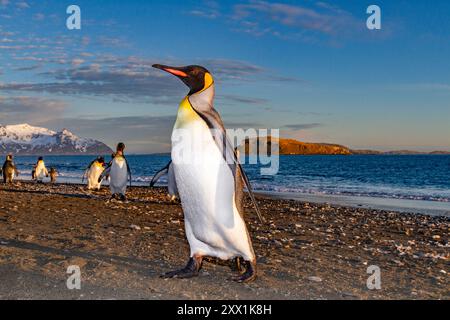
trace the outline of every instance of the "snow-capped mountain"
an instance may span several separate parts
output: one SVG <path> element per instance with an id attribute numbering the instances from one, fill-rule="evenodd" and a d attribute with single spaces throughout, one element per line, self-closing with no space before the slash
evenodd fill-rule
<path id="1" fill-rule="evenodd" d="M 19 124 L 17 125 L 10 125 L 4 126 L 0 125 L 0 154 L 6 154 L 11 153 L 17 155 L 69 155 L 86 154 L 91 155 L 110 154 L 112 151 L 108 146 L 101 142 L 87 138 L 81 138 L 75 135 L 66 129 L 57 132 L 44 128 L 36 127 L 25 124 Z"/>

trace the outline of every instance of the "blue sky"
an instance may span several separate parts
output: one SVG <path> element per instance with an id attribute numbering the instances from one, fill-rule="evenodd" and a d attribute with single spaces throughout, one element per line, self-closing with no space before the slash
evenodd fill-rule
<path id="1" fill-rule="evenodd" d="M 180 81 L 151 68 L 152 63 L 180 65 L 201 64 L 210 69 L 216 78 L 217 90 L 216 106 L 228 128 L 279 128 L 283 136 L 305 141 L 337 143 L 356 148 L 433 150 L 438 148 L 450 151 L 450 2 L 445 0 L 427 1 L 281 1 L 273 2 L 245 0 L 239 1 L 63 1 L 0 0 L 0 124 L 28 123 L 58 130 L 65 127 L 79 135 L 97 138 L 113 146 L 118 140 L 127 142 L 129 152 L 138 153 L 163 152 L 170 149 L 170 132 L 176 116 L 177 104 L 188 91 Z M 82 30 L 68 30 L 65 25 L 67 8 L 72 3 L 81 7 Z M 366 29 L 367 7 L 372 4 L 378 4 L 382 11 L 382 30 Z"/>

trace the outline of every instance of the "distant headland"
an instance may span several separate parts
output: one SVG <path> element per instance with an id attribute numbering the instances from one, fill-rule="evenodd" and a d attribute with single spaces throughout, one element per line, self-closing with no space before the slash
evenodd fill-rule
<path id="1" fill-rule="evenodd" d="M 352 149 L 343 145 L 324 143 L 311 143 L 298 141 L 298 140 L 282 138 L 265 137 L 264 140 L 268 139 L 269 150 L 272 143 L 273 144 L 279 144 L 279 155 L 422 155 L 450 155 L 450 151 L 444 151 L 422 152 L 408 150 L 388 151 L 362 150 Z M 253 154 L 257 152 L 257 147 L 259 143 L 260 139 L 253 138 L 255 139 L 246 139 L 240 149 L 245 148 L 245 154 Z M 278 150 L 275 146 L 274 150 Z"/>

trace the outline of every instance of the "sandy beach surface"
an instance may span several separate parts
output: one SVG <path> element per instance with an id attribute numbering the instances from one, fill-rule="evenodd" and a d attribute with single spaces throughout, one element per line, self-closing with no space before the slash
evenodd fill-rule
<path id="1" fill-rule="evenodd" d="M 159 278 L 161 273 L 184 266 L 190 252 L 185 237 L 181 205 L 168 201 L 165 188 L 154 189 L 139 187 L 129 189 L 129 202 L 109 201 L 109 190 L 105 187 L 97 192 L 89 192 L 81 185 L 40 185 L 28 182 L 17 182 L 13 185 L 0 184 L 0 299 L 450 299 L 449 264 L 450 253 L 448 239 L 450 224 L 450 218 L 367 209 L 334 206 L 258 196 L 259 203 L 267 222 L 263 224 L 259 222 L 250 203 L 246 202 L 247 222 L 258 259 L 259 277 L 255 283 L 239 284 L 229 280 L 235 274 L 229 262 L 210 260 L 205 262 L 199 277 L 185 280 Z M 81 290 L 68 290 L 66 284 L 67 266 L 78 265 L 81 271 Z M 367 268 L 372 265 L 379 266 L 381 273 L 381 290 L 369 290 L 366 284 L 368 276 Z"/>

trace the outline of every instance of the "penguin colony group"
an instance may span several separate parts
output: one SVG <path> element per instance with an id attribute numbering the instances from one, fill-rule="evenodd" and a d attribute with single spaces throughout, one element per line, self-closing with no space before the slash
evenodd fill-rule
<path id="1" fill-rule="evenodd" d="M 238 282 L 250 282 L 256 279 L 256 257 L 248 230 L 244 219 L 243 200 L 245 187 L 254 205 L 259 218 L 263 221 L 248 179 L 240 163 L 239 158 L 227 137 L 222 119 L 214 107 L 215 86 L 211 73 L 202 66 L 173 67 L 157 64 L 152 66 L 169 73 L 179 78 L 190 90 L 179 106 L 172 134 L 172 142 L 171 161 L 153 177 L 150 186 L 154 186 L 161 176 L 168 174 L 168 189 L 171 200 L 180 199 L 184 214 L 186 236 L 190 246 L 190 256 L 184 268 L 161 275 L 166 278 L 189 278 L 199 275 L 204 257 L 211 257 L 223 260 L 234 260 L 239 274 L 233 279 Z M 109 179 L 109 186 L 112 198 L 122 201 L 126 200 L 126 189 L 129 180 L 131 184 L 131 169 L 124 154 L 125 146 L 120 142 L 111 160 L 107 165 L 103 157 L 99 157 L 90 163 L 83 175 L 83 181 L 86 177 L 88 190 L 99 190 L 103 180 Z M 57 171 L 53 168 L 48 172 L 41 156 L 33 169 L 33 179 L 39 182 L 50 175 L 52 183 L 56 181 Z M 11 183 L 18 174 L 12 155 L 8 155 L 2 169 L 4 183 Z M 180 132 L 188 135 L 190 139 L 180 139 Z M 200 158 L 202 161 L 184 161 L 188 159 Z"/>
<path id="2" fill-rule="evenodd" d="M 46 167 L 44 162 L 43 157 L 39 157 L 35 165 L 33 165 L 32 176 L 32 180 L 39 182 L 37 183 L 42 183 L 45 177 L 50 177 L 51 183 L 55 183 L 58 173 L 56 169 L 52 167 L 49 172 Z M 19 172 L 13 160 L 13 155 L 8 154 L 2 168 L 0 168 L 0 173 L 3 177 L 3 183 L 12 183 L 15 177 L 19 176 Z"/>

